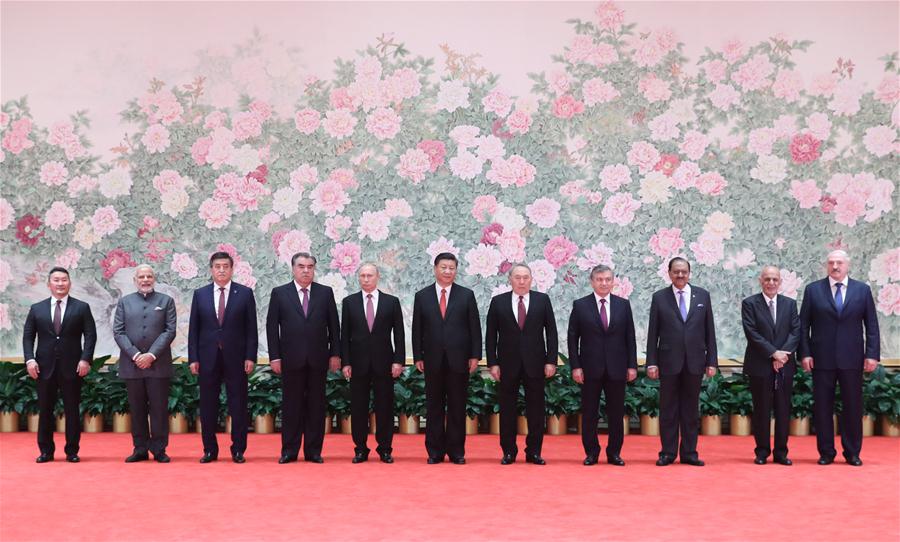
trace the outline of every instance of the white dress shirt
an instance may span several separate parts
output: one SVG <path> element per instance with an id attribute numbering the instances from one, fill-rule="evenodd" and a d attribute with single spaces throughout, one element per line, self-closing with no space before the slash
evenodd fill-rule
<path id="1" fill-rule="evenodd" d="M 767 308 L 772 316 L 774 322 L 776 318 L 774 314 L 777 314 L 777 294 L 774 298 L 770 298 L 765 294 L 763 293 L 764 298 Z M 771 309 L 769 307 L 771 303 Z"/>
<path id="2" fill-rule="evenodd" d="M 378 303 L 379 297 L 379 291 L 380 290 L 376 289 L 369 293 L 368 293 L 363 290 L 361 292 L 362 296 L 362 300 L 363 314 L 365 315 L 366 313 L 368 298 L 367 296 L 371 294 L 372 296 L 373 310 L 373 314 L 377 314 Z"/>
<path id="3" fill-rule="evenodd" d="M 61 314 L 60 322 L 64 321 L 64 318 L 69 298 L 68 294 L 61 299 L 60 308 L 60 316 Z M 50 317 L 52 323 L 53 321 L 55 312 L 57 304 L 57 298 L 51 296 L 50 301 Z"/>
<path id="4" fill-rule="evenodd" d="M 611 316 L 610 307 L 611 302 L 610 299 L 610 294 L 608 294 L 604 297 L 600 296 L 594 291 L 595 305 L 600 315 L 601 307 L 605 307 L 606 319 L 608 325 L 611 321 L 610 316 Z M 600 300 L 605 299 L 605 304 L 601 305 Z"/>
<path id="5" fill-rule="evenodd" d="M 440 303 L 441 291 L 442 289 L 446 290 L 446 300 L 449 304 L 449 298 L 451 289 L 453 284 L 451 284 L 445 287 L 440 286 L 436 281 L 435 286 L 438 303 L 439 305 Z"/>
<path id="6" fill-rule="evenodd" d="M 513 315 L 518 319 L 518 305 L 520 296 L 513 291 L 512 294 L 512 305 Z M 530 291 L 522 296 L 524 305 L 525 305 L 526 315 L 529 309 L 530 297 Z"/>
<path id="7" fill-rule="evenodd" d="M 684 298 L 685 306 L 685 315 L 689 314 L 691 302 L 691 288 L 689 283 L 682 289 Z M 678 306 L 680 313 L 679 298 L 678 293 L 679 289 L 673 285 L 672 287 L 675 298 L 677 308 Z"/>
<path id="8" fill-rule="evenodd" d="M 844 277 L 843 281 L 836 281 L 829 276 L 829 282 L 833 299 L 836 295 L 837 289 L 835 285 L 839 282 L 842 284 L 841 290 L 842 300 L 846 300 L 846 295 L 848 283 L 848 277 Z"/>
<path id="9" fill-rule="evenodd" d="M 219 307 L 220 285 L 213 283 L 214 288 L 213 293 L 214 308 L 216 315 L 218 315 Z M 225 303 L 227 309 L 228 300 L 230 295 L 230 290 L 232 283 L 230 280 L 224 287 Z"/>

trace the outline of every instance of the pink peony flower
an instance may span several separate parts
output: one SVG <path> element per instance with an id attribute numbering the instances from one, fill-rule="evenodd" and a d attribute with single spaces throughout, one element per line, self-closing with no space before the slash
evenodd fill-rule
<path id="1" fill-rule="evenodd" d="M 707 80 L 712 83 L 716 84 L 720 83 L 726 77 L 728 66 L 728 64 L 721 60 L 714 59 L 705 62 L 703 65 L 703 69 Z"/>
<path id="2" fill-rule="evenodd" d="M 422 149 L 417 148 L 413 149 L 409 149 L 401 155 L 398 164 L 394 167 L 400 177 L 411 180 L 413 184 L 417 184 L 423 180 L 426 172 L 430 171 L 432 162 L 428 153 Z"/>
<path id="3" fill-rule="evenodd" d="M 763 89 L 771 85 L 771 81 L 768 79 L 774 71 L 774 66 L 769 60 L 768 56 L 763 54 L 757 54 L 738 67 L 732 75 L 731 80 L 738 84 L 745 92 L 750 91 Z"/>
<path id="4" fill-rule="evenodd" d="M 74 248 L 68 248 L 55 258 L 55 265 L 70 269 L 77 269 L 81 256 L 81 252 Z"/>
<path id="5" fill-rule="evenodd" d="M 666 177 L 671 177 L 680 164 L 680 160 L 676 154 L 662 154 L 659 161 L 654 167 L 654 171 L 662 172 Z"/>
<path id="6" fill-rule="evenodd" d="M 468 151 L 458 151 L 458 155 L 449 160 L 449 166 L 452 173 L 456 176 L 463 180 L 471 180 L 482 173 L 484 161 Z"/>
<path id="7" fill-rule="evenodd" d="M 548 291 L 553 285 L 556 279 L 556 271 L 553 265 L 544 259 L 528 262 L 528 264 L 532 271 L 535 289 L 542 292 Z"/>
<path id="8" fill-rule="evenodd" d="M 350 199 L 340 184 L 335 181 L 326 180 L 315 187 L 311 192 L 309 197 L 312 202 L 310 209 L 313 213 L 317 215 L 324 212 L 328 216 L 333 216 L 342 211 L 346 205 L 350 203 Z"/>
<path id="9" fill-rule="evenodd" d="M 523 262 L 526 256 L 525 251 L 526 240 L 522 236 L 519 230 L 512 228 L 505 228 L 503 232 L 497 239 L 497 247 L 504 259 L 508 262 Z M 509 270 L 501 268 L 501 273 Z"/>
<path id="10" fill-rule="evenodd" d="M 115 232 L 121 227 L 122 223 L 116 210 L 112 205 L 97 208 L 93 214 L 91 220 L 91 225 L 94 232 L 102 238 Z"/>
<path id="11" fill-rule="evenodd" d="M 569 46 L 564 54 L 564 57 L 569 63 L 576 64 L 587 61 L 593 53 L 594 49 L 594 44 L 593 40 L 590 36 L 582 35 L 576 35 Z"/>
<path id="12" fill-rule="evenodd" d="M 41 182 L 49 186 L 60 186 L 66 183 L 68 174 L 68 170 L 62 163 L 55 161 L 50 161 L 42 164 L 40 171 L 40 178 Z"/>
<path id="13" fill-rule="evenodd" d="M 681 236 L 682 230 L 679 228 L 659 228 L 655 234 L 650 238 L 649 243 L 650 248 L 653 253 L 662 258 L 670 258 L 680 252 L 684 246 L 684 241 Z"/>
<path id="14" fill-rule="evenodd" d="M 317 168 L 312 166 L 309 164 L 303 164 L 290 173 L 290 184 L 295 190 L 302 191 L 304 187 L 316 184 L 318 181 L 318 173 Z"/>
<path id="15" fill-rule="evenodd" d="M 401 118 L 393 109 L 381 107 L 376 109 L 366 117 L 366 130 L 380 140 L 391 139 L 395 137 L 401 128 Z"/>
<path id="16" fill-rule="evenodd" d="M 745 52 L 745 46 L 739 39 L 733 38 L 724 43 L 722 49 L 723 55 L 729 64 L 733 64 L 743 56 Z"/>
<path id="17" fill-rule="evenodd" d="M 827 105 L 828 109 L 838 115 L 847 116 L 851 116 L 860 111 L 860 101 L 864 90 L 862 85 L 850 79 L 843 79 L 836 86 L 831 100 Z"/>
<path id="18" fill-rule="evenodd" d="M 199 137 L 191 147 L 191 156 L 197 165 L 203 165 L 207 164 L 207 157 L 213 141 L 211 137 Z"/>
<path id="19" fill-rule="evenodd" d="M 180 120 L 183 112 L 183 108 L 177 98 L 171 91 L 164 89 L 160 89 L 153 93 L 149 93 L 140 98 L 138 103 L 142 111 L 147 117 L 148 123 L 160 123 L 165 126 L 169 125 Z"/>
<path id="20" fill-rule="evenodd" d="M 558 269 L 572 260 L 578 253 L 578 246 L 570 240 L 564 236 L 560 235 L 552 238 L 545 244 L 543 254 L 547 261 L 556 269 Z"/>
<path id="21" fill-rule="evenodd" d="M 100 265 L 103 270 L 103 277 L 108 280 L 114 276 L 116 272 L 123 268 L 135 267 L 137 265 L 132 259 L 130 253 L 120 248 L 116 248 L 111 250 L 107 253 L 105 258 L 101 260 Z"/>
<path id="22" fill-rule="evenodd" d="M 634 199 L 630 193 L 619 193 L 612 196 L 604 206 L 601 214 L 607 222 L 623 226 L 629 224 L 634 219 L 635 211 L 640 208 L 641 202 Z"/>
<path id="23" fill-rule="evenodd" d="M 16 238 L 25 246 L 31 248 L 35 246 L 38 242 L 46 233 L 42 227 L 44 223 L 37 217 L 29 213 L 22 216 L 16 223 Z"/>
<path id="24" fill-rule="evenodd" d="M 388 238 L 389 234 L 389 229 L 390 217 L 383 211 L 376 212 L 364 211 L 359 220 L 359 224 L 357 231 L 360 240 L 367 237 L 373 241 L 382 241 Z"/>
<path id="25" fill-rule="evenodd" d="M 584 82 L 582 89 L 582 93 L 585 106 L 592 106 L 603 103 L 607 103 L 619 97 L 621 95 L 612 84 L 605 81 L 599 77 L 595 77 Z"/>
<path id="26" fill-rule="evenodd" d="M 821 112 L 811 113 L 806 122 L 807 127 L 807 131 L 817 139 L 824 140 L 828 138 L 830 134 L 832 124 L 827 115 Z"/>
<path id="27" fill-rule="evenodd" d="M 627 277 L 621 276 L 617 276 L 612 289 L 612 294 L 623 298 L 628 299 L 633 292 L 634 288 L 633 284 Z"/>
<path id="28" fill-rule="evenodd" d="M 230 208 L 227 202 L 217 199 L 209 198 L 202 202 L 198 210 L 198 214 L 199 218 L 205 221 L 205 224 L 208 229 L 218 229 L 227 226 L 231 219 L 232 213 Z"/>
<path id="29" fill-rule="evenodd" d="M 255 115 L 260 123 L 267 121 L 272 116 L 272 109 L 271 105 L 264 101 L 260 100 L 255 100 L 249 104 L 249 111 Z"/>
<path id="30" fill-rule="evenodd" d="M 506 125 L 510 133 L 522 135 L 528 132 L 532 123 L 532 116 L 527 112 L 520 109 L 516 109 L 506 118 Z"/>
<path id="31" fill-rule="evenodd" d="M 445 252 L 451 253 L 458 257 L 459 253 L 459 249 L 455 247 L 453 241 L 442 236 L 431 242 L 425 251 L 429 256 L 429 262 L 433 262 L 435 257 L 439 254 Z"/>
<path id="32" fill-rule="evenodd" d="M 595 11 L 599 28 L 602 30 L 607 30 L 615 33 L 619 31 L 624 22 L 624 11 L 617 6 L 614 2 L 607 0 L 598 5 Z"/>
<path id="33" fill-rule="evenodd" d="M 534 181 L 536 168 L 519 155 L 513 155 L 506 159 L 497 159 L 493 161 L 491 169 L 487 172 L 486 177 L 488 180 L 505 188 L 513 185 L 520 187 L 527 185 Z"/>
<path id="34" fill-rule="evenodd" d="M 583 256 L 578 258 L 576 262 L 578 268 L 584 271 L 588 271 L 601 264 L 613 267 L 613 250 L 602 242 L 599 242 L 588 249 L 584 249 Z"/>
<path id="35" fill-rule="evenodd" d="M 715 211 L 709 215 L 703 228 L 703 232 L 724 239 L 731 239 L 732 235 L 732 230 L 735 224 L 731 216 L 727 213 L 719 211 Z"/>
<path id="36" fill-rule="evenodd" d="M 668 141 L 673 139 L 677 139 L 680 135 L 680 130 L 678 127 L 678 121 L 672 113 L 663 113 L 650 120 L 647 125 L 651 132 L 651 139 L 659 141 Z"/>
<path id="37" fill-rule="evenodd" d="M 141 141 L 148 153 L 152 154 L 164 152 L 170 145 L 170 135 L 168 129 L 164 126 L 160 124 L 155 124 L 148 127 L 141 139 Z"/>
<path id="38" fill-rule="evenodd" d="M 731 107 L 739 104 L 741 95 L 731 84 L 717 84 L 715 88 L 708 96 L 713 106 L 724 111 L 728 111 Z"/>
<path id="39" fill-rule="evenodd" d="M 900 315 L 900 284 L 893 283 L 883 286 L 879 291 L 877 303 L 877 307 L 880 312 L 888 316 L 893 315 Z"/>
<path id="40" fill-rule="evenodd" d="M 464 258 L 467 264 L 466 273 L 470 275 L 478 275 L 487 278 L 496 275 L 503 260 L 502 256 L 497 248 L 480 244 L 478 246 L 466 252 Z"/>
<path id="41" fill-rule="evenodd" d="M 643 76 L 638 83 L 638 88 L 640 92 L 648 102 L 652 103 L 669 100 L 672 94 L 668 81 L 658 78 L 655 73 L 650 73 Z"/>
<path id="42" fill-rule="evenodd" d="M 581 102 L 576 100 L 570 95 L 563 95 L 556 99 L 552 107 L 552 114 L 558 118 L 565 119 L 570 119 L 584 111 L 584 104 Z"/>
<path id="43" fill-rule="evenodd" d="M 503 226 L 498 223 L 490 223 L 482 229 L 482 236 L 479 243 L 486 245 L 493 245 L 497 244 L 497 238 L 503 233 Z"/>
<path id="44" fill-rule="evenodd" d="M 230 243 L 219 243 L 216 248 L 215 252 L 226 252 L 231 256 L 234 261 L 235 265 L 241 261 L 241 258 L 236 247 Z"/>
<path id="45" fill-rule="evenodd" d="M 839 80 L 839 76 L 834 73 L 826 73 L 815 76 L 809 85 L 808 92 L 811 96 L 821 96 L 828 97 L 832 96 Z"/>
<path id="46" fill-rule="evenodd" d="M 773 94 L 789 103 L 796 102 L 800 97 L 800 93 L 804 87 L 802 78 L 798 72 L 790 70 L 780 70 L 776 76 L 774 83 L 772 86 Z"/>
<path id="47" fill-rule="evenodd" d="M 611 192 L 617 192 L 621 186 L 632 182 L 631 172 L 627 166 L 623 164 L 612 164 L 604 166 L 599 176 L 601 187 Z"/>
<path id="48" fill-rule="evenodd" d="M 206 115 L 204 122 L 204 129 L 212 131 L 219 127 L 223 127 L 227 124 L 228 117 L 226 113 L 222 111 L 214 111 Z"/>
<path id="49" fill-rule="evenodd" d="M 724 194 L 724 189 L 728 183 L 718 172 L 707 172 L 697 176 L 695 187 L 702 193 L 707 195 L 718 196 Z"/>
<path id="50" fill-rule="evenodd" d="M 58 231 L 63 226 L 75 223 L 75 217 L 74 210 L 64 202 L 58 201 L 54 201 L 51 205 L 45 215 L 44 220 L 45 224 L 54 231 Z"/>
<path id="51" fill-rule="evenodd" d="M 803 285 L 803 280 L 795 272 L 782 269 L 781 275 L 782 277 L 782 283 L 778 293 L 794 299 L 797 297 L 799 288 Z"/>
<path id="52" fill-rule="evenodd" d="M 234 268 L 234 280 L 238 283 L 253 289 L 257 283 L 257 279 L 253 275 L 253 269 L 251 265 L 248 261 L 244 260 L 245 261 L 236 262 Z"/>
<path id="53" fill-rule="evenodd" d="M 435 172 L 443 164 L 446 156 L 446 148 L 443 142 L 436 140 L 423 140 L 415 147 L 418 149 L 426 153 L 429 159 L 429 172 Z"/>
<path id="54" fill-rule="evenodd" d="M 791 194 L 799 203 L 801 209 L 809 209 L 815 207 L 819 204 L 822 193 L 814 179 L 809 179 L 805 181 L 792 180 L 791 185 Z"/>
<path id="55" fill-rule="evenodd" d="M 885 104 L 891 105 L 900 100 L 900 76 L 895 73 L 886 73 L 880 84 L 878 86 L 875 92 L 875 98 Z"/>
<path id="56" fill-rule="evenodd" d="M 408 218 L 413 216 L 413 211 L 406 199 L 401 198 L 397 199 L 391 199 L 385 200 L 385 209 L 384 211 L 388 217 L 393 218 L 397 217 Z"/>
<path id="57" fill-rule="evenodd" d="M 724 244 L 722 238 L 710 233 L 704 232 L 698 237 L 697 241 L 690 244 L 690 248 L 693 252 L 695 261 L 700 265 L 713 266 L 719 263 L 724 257 Z"/>
<path id="58" fill-rule="evenodd" d="M 477 145 L 478 137 L 480 130 L 478 127 L 469 125 L 460 125 L 455 127 L 449 132 L 449 136 L 457 145 L 461 149 L 466 149 Z"/>
<path id="59" fill-rule="evenodd" d="M 835 219 L 839 224 L 843 224 L 851 227 L 855 226 L 858 219 L 866 212 L 866 200 L 863 195 L 853 192 L 847 191 L 836 196 L 836 202 L 834 207 Z"/>
<path id="60" fill-rule="evenodd" d="M 686 161 L 680 163 L 676 168 L 671 177 L 672 182 L 672 186 L 678 190 L 685 190 L 696 186 L 696 181 L 702 172 L 699 167 L 695 162 Z"/>
<path id="61" fill-rule="evenodd" d="M 869 274 L 869 280 L 879 285 L 885 285 L 891 281 L 900 281 L 900 246 L 878 254 L 872 261 Z"/>
<path id="62" fill-rule="evenodd" d="M 709 143 L 709 138 L 703 133 L 696 130 L 691 130 L 686 132 L 680 145 L 679 150 L 692 160 L 699 160 L 704 154 Z"/>
<path id="63" fill-rule="evenodd" d="M 794 136 L 789 144 L 789 148 L 792 159 L 795 164 L 803 164 L 815 161 L 820 155 L 819 148 L 822 143 L 810 134 L 798 134 Z"/>
<path id="64" fill-rule="evenodd" d="M 637 166 L 641 174 L 645 174 L 651 171 L 659 161 L 660 157 L 660 153 L 652 144 L 642 141 L 637 141 L 632 144 L 630 149 L 627 154 L 627 161 L 629 165 Z"/>
<path id="65" fill-rule="evenodd" d="M 4 231 L 13 223 L 15 211 L 11 204 L 4 198 L 0 197 L 0 231 Z"/>
<path id="66" fill-rule="evenodd" d="M 384 81 L 395 104 L 399 104 L 403 100 L 418 96 L 421 92 L 421 83 L 419 79 L 419 75 L 413 68 L 402 68 L 397 70 L 389 77 Z"/>
<path id="67" fill-rule="evenodd" d="M 336 168 L 328 175 L 328 180 L 336 182 L 345 190 L 350 190 L 358 188 L 359 184 L 352 169 L 346 168 Z"/>
<path id="68" fill-rule="evenodd" d="M 339 240 L 352 225 L 352 220 L 348 217 L 341 215 L 336 215 L 333 217 L 326 218 L 325 223 L 325 235 L 330 239 L 335 241 Z"/>
<path id="69" fill-rule="evenodd" d="M 495 197 L 491 195 L 480 195 L 475 198 L 471 213 L 474 218 L 479 222 L 483 222 L 489 218 L 497 209 L 498 203 Z"/>
<path id="70" fill-rule="evenodd" d="M 261 133 L 261 123 L 258 116 L 251 112 L 240 112 L 235 114 L 232 123 L 232 131 L 237 141 L 243 141 L 254 137 L 258 137 Z"/>
<path id="71" fill-rule="evenodd" d="M 185 189 L 191 181 L 188 179 L 183 177 L 176 171 L 169 169 L 165 169 L 152 179 L 152 183 L 155 189 L 162 194 L 173 191 L 180 191 Z"/>
<path id="72" fill-rule="evenodd" d="M 306 108 L 296 112 L 294 120 L 296 129 L 300 132 L 306 135 L 311 135 L 318 129 L 321 116 L 319 112 L 314 109 Z"/>
<path id="73" fill-rule="evenodd" d="M 513 102 L 509 95 L 503 89 L 495 88 L 482 99 L 482 105 L 485 111 L 488 112 L 493 113 L 500 117 L 504 117 L 508 115 L 512 107 Z"/>
<path id="74" fill-rule="evenodd" d="M 354 273 L 360 264 L 361 254 L 361 248 L 359 244 L 351 242 L 345 243 L 336 243 L 330 252 L 332 259 L 330 266 L 331 269 L 337 269 L 342 275 L 346 276 Z"/>
<path id="75" fill-rule="evenodd" d="M 354 128 L 357 123 L 357 119 L 348 111 L 344 109 L 326 111 L 326 116 L 322 124 L 326 132 L 331 137 L 340 140 L 352 135 Z"/>
<path id="76" fill-rule="evenodd" d="M 233 144 L 235 139 L 233 133 L 228 128 L 220 127 L 214 130 L 210 136 L 212 140 L 206 155 L 206 162 L 211 165 L 214 169 L 218 169 L 230 160 L 235 150 Z"/>
<path id="77" fill-rule="evenodd" d="M 284 263 L 290 264 L 292 256 L 298 252 L 309 252 L 311 247 L 311 241 L 308 235 L 305 231 L 297 230 L 291 230 L 286 232 L 277 232 L 273 238 L 273 243 L 276 247 L 276 254 L 279 260 Z M 276 243 L 276 235 L 278 239 Z"/>
<path id="78" fill-rule="evenodd" d="M 174 272 L 181 278 L 187 280 L 195 278 L 198 273 L 198 266 L 188 253 L 173 253 L 172 262 L 170 268 Z"/>
<path id="79" fill-rule="evenodd" d="M 889 155 L 897 149 L 895 144 L 896 134 L 896 129 L 887 126 L 882 125 L 870 127 L 866 131 L 863 138 L 863 143 L 867 151 L 879 158 Z"/>
<path id="80" fill-rule="evenodd" d="M 550 198 L 543 197 L 537 199 L 532 203 L 526 206 L 526 215 L 530 222 L 541 228 L 551 228 L 556 225 L 559 219 L 559 214 L 561 207 L 560 203 L 555 200 Z"/>
<path id="81" fill-rule="evenodd" d="M 770 155 L 774 144 L 777 139 L 777 135 L 774 129 L 770 128 L 759 128 L 751 131 L 748 138 L 748 143 L 747 147 L 749 151 L 761 156 Z"/>

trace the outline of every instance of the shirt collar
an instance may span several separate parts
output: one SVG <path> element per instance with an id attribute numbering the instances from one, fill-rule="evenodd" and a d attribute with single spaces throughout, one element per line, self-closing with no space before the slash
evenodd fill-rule
<path id="1" fill-rule="evenodd" d="M 373 301 L 377 301 L 379 296 L 379 291 L 376 287 L 371 293 Z M 361 290 L 361 294 L 364 300 L 366 299 L 369 294 L 363 290 Z"/>
<path id="2" fill-rule="evenodd" d="M 64 305 L 67 305 L 70 296 L 67 293 L 67 295 L 60 299 L 62 303 L 60 304 Z M 51 305 L 55 305 L 57 300 L 57 298 L 53 296 L 51 296 Z"/>
<path id="3" fill-rule="evenodd" d="M 440 294 L 442 289 L 446 289 L 446 295 L 448 295 L 449 296 L 453 283 L 445 287 L 442 287 L 439 283 L 435 282 L 435 286 L 436 292 L 439 297 Z"/>
<path id="4" fill-rule="evenodd" d="M 763 291 L 762 295 L 767 302 L 767 305 L 769 301 L 775 301 L 777 304 L 777 294 L 773 297 L 772 298 L 768 297 Z"/>
<path id="5" fill-rule="evenodd" d="M 594 297 L 596 302 L 599 303 L 601 299 L 606 300 L 607 303 L 610 303 L 611 293 L 606 295 L 607 296 L 601 296 L 595 292 L 593 292 Z"/>
<path id="6" fill-rule="evenodd" d="M 690 285 L 688 282 L 683 289 L 680 291 L 683 291 L 686 296 L 690 290 Z M 672 291 L 677 298 L 679 290 L 673 283 L 672 287 Z"/>
<path id="7" fill-rule="evenodd" d="M 224 286 L 226 292 L 230 292 L 232 284 L 232 281 L 227 282 Z M 213 283 L 214 291 L 218 291 L 222 286 L 220 286 L 216 283 L 215 282 Z"/>
<path id="8" fill-rule="evenodd" d="M 302 290 L 304 287 L 294 280 L 293 282 L 296 290 L 298 293 L 302 293 Z M 305 287 L 308 291 L 311 291 L 312 282 L 310 285 Z"/>
<path id="9" fill-rule="evenodd" d="M 848 277 L 845 276 L 843 280 L 842 281 L 836 281 L 829 276 L 828 280 L 831 288 L 835 288 L 835 284 L 839 282 L 843 285 L 843 286 L 845 290 L 848 284 Z"/>

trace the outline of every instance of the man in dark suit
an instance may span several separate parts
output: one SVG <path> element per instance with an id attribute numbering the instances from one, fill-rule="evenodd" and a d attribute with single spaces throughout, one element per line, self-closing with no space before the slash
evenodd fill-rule
<path id="1" fill-rule="evenodd" d="M 647 375 L 653 379 L 660 378 L 660 432 L 662 448 L 656 465 L 665 466 L 673 463 L 678 454 L 682 463 L 703 467 L 696 450 L 699 430 L 699 396 L 703 374 L 714 376 L 717 369 L 717 350 L 712 307 L 708 291 L 690 284 L 690 263 L 682 257 L 675 257 L 669 261 L 668 270 L 672 285 L 657 291 L 652 295 L 647 338 Z"/>
<path id="2" fill-rule="evenodd" d="M 382 462 L 393 463 L 392 446 L 394 412 L 393 403 L 394 398 L 393 379 L 400 376 L 405 360 L 405 338 L 402 312 L 399 299 L 378 289 L 379 272 L 376 265 L 368 263 L 359 267 L 358 276 L 361 291 L 344 298 L 342 304 L 341 325 L 342 357 L 341 361 L 344 377 L 350 380 L 352 432 L 355 449 L 353 463 L 360 463 L 368 460 L 367 434 L 370 391 L 374 391 L 374 404 L 376 423 L 377 452 Z"/>
<path id="3" fill-rule="evenodd" d="M 416 368 L 425 375 L 426 407 L 426 436 L 425 441 L 429 464 L 442 463 L 446 454 L 454 464 L 465 464 L 465 412 L 469 374 L 475 371 L 482 354 L 480 320 L 474 291 L 454 283 L 457 271 L 457 257 L 451 253 L 439 253 L 433 262 L 436 282 L 415 293 L 412 327 L 412 347 Z"/>
<path id="4" fill-rule="evenodd" d="M 55 445 L 53 439 L 54 412 L 58 391 L 62 390 L 66 425 L 65 430 L 66 439 L 65 452 L 67 462 L 76 463 L 80 461 L 78 454 L 81 429 L 80 400 L 81 380 L 90 370 L 97 337 L 94 319 L 88 304 L 69 296 L 71 283 L 68 271 L 61 267 L 53 267 L 48 274 L 48 286 L 52 297 L 31 305 L 23 330 L 23 349 L 28 374 L 37 381 L 39 412 L 39 424 L 37 438 L 40 454 L 35 462 L 42 463 L 54 460 Z M 35 337 L 38 342 L 35 352 Z"/>
<path id="5" fill-rule="evenodd" d="M 177 319 L 175 303 L 171 297 L 154 290 L 156 280 L 154 271 L 150 265 L 139 265 L 135 270 L 134 281 L 138 291 L 120 298 L 116 308 L 113 329 L 114 338 L 120 349 L 118 376 L 125 381 L 132 418 L 133 453 L 124 460 L 128 463 L 149 460 L 148 451 L 152 452 L 157 463 L 169 463 L 170 459 L 166 452 L 168 441 L 168 399 L 170 380 L 173 375 L 172 358 L 170 346 L 176 335 Z"/>
<path id="6" fill-rule="evenodd" d="M 544 390 L 545 379 L 555 376 L 558 357 L 558 340 L 556 323 L 551 302 L 546 294 L 531 290 L 532 274 L 528 265 L 516 264 L 508 271 L 512 291 L 495 296 L 491 301 L 487 316 L 485 341 L 487 352 L 487 361 L 492 377 L 499 382 L 500 426 L 500 442 L 503 453 L 501 464 L 506 465 L 514 463 L 518 450 L 516 442 L 517 426 L 517 403 L 519 386 L 524 384 L 528 434 L 526 438 L 525 458 L 528 463 L 544 466 L 545 462 L 541 455 L 545 416 L 544 405 L 545 401 Z"/>
<path id="7" fill-rule="evenodd" d="M 251 288 L 232 282 L 233 258 L 226 252 L 215 252 L 210 258 L 210 267 L 213 283 L 195 290 L 192 299 L 188 344 L 190 369 L 194 375 L 199 374 L 200 412 L 204 453 L 199 462 L 207 463 L 217 460 L 219 451 L 216 436 L 218 420 L 219 393 L 224 379 L 228 412 L 231 417 L 232 459 L 235 463 L 244 463 L 248 428 L 248 376 L 252 371 L 257 360 L 258 334 L 255 297 Z"/>
<path id="8" fill-rule="evenodd" d="M 880 359 L 880 333 L 872 294 L 868 284 L 848 278 L 850 259 L 844 250 L 834 250 L 827 257 L 827 278 L 809 284 L 805 289 L 800 312 L 801 334 L 799 353 L 804 371 L 812 371 L 814 400 L 813 421 L 816 432 L 820 466 L 832 463 L 836 455 L 832 417 L 836 383 L 840 384 L 843 407 L 840 417 L 842 449 L 846 462 L 854 466 L 861 466 L 862 426 L 862 394 L 863 372 L 875 371 Z"/>
<path id="9" fill-rule="evenodd" d="M 795 300 L 778 294 L 782 281 L 780 271 L 776 266 L 764 266 L 758 279 L 763 292 L 746 298 L 742 302 L 742 324 L 747 340 L 744 358 L 743 373 L 749 376 L 753 405 L 752 427 L 756 443 L 755 452 L 755 464 L 763 465 L 772 451 L 770 444 L 770 412 L 774 409 L 775 419 L 774 462 L 788 466 L 793 462 L 789 459 L 787 445 L 790 419 L 792 383 L 796 368 L 795 352 L 800 341 L 800 323 Z"/>
<path id="10" fill-rule="evenodd" d="M 601 391 L 605 394 L 606 401 L 605 416 L 609 425 L 609 438 L 607 448 L 607 463 L 618 466 L 625 466 L 620 454 L 624 439 L 624 423 L 626 382 L 634 380 L 637 375 L 636 342 L 632 310 L 628 300 L 611 294 L 614 283 L 613 269 L 605 265 L 598 265 L 592 269 L 590 277 L 593 293 L 574 301 L 569 322 L 568 335 L 569 362 L 572 369 L 573 380 L 582 385 L 582 440 L 586 456 L 583 464 L 588 466 L 596 464 L 601 450 L 597 434 L 598 413 Z"/>
<path id="11" fill-rule="evenodd" d="M 314 282 L 316 259 L 310 254 L 301 252 L 292 256 L 293 281 L 272 290 L 266 324 L 271 369 L 282 376 L 282 447 L 278 463 L 283 464 L 297 461 L 302 440 L 305 462 L 324 463 L 321 455 L 325 431 L 326 399 L 325 391 L 327 371 L 338 371 L 340 364 L 340 331 L 334 294 L 330 287 Z"/>

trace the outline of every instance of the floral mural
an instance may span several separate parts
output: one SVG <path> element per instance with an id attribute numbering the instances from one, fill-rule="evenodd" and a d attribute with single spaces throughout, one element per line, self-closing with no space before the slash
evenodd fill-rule
<path id="1" fill-rule="evenodd" d="M 0 345 L 5 356 L 20 355 L 21 326 L 31 302 L 46 296 L 46 271 L 55 264 L 72 270 L 75 296 L 90 301 L 98 321 L 110 322 L 117 297 L 131 290 L 131 267 L 146 261 L 157 269 L 161 289 L 174 296 L 179 306 L 178 352 L 184 354 L 191 289 L 206 283 L 208 254 L 223 249 L 236 258 L 235 280 L 256 289 L 262 322 L 271 288 L 289 280 L 289 259 L 298 250 L 318 255 L 317 280 L 333 287 L 338 298 L 356 290 L 355 270 L 362 261 L 376 261 L 382 269 L 382 289 L 400 296 L 409 320 L 413 293 L 431 281 L 431 258 L 444 250 L 459 255 L 460 282 L 475 289 L 484 316 L 490 296 L 508 289 L 505 273 L 513 262 L 529 263 L 538 289 L 551 294 L 560 328 L 565 329 L 572 300 L 589 292 L 588 270 L 599 262 L 613 266 L 618 276 L 616 292 L 632 300 L 642 351 L 651 292 L 667 284 L 666 260 L 679 254 L 693 262 L 693 282 L 711 290 L 722 357 L 741 357 L 745 343 L 740 325 L 740 299 L 758 290 L 755 278 L 761 265 L 773 263 L 783 267 L 783 293 L 797 298 L 806 283 L 822 277 L 825 252 L 845 247 L 853 256 L 851 275 L 872 285 L 882 328 L 882 356 L 900 358 L 900 225 L 896 205 L 900 81 L 897 54 L 885 57 L 882 81 L 854 80 L 851 65 L 840 62 L 835 70 L 805 79 L 795 69 L 794 54 L 815 45 L 776 37 L 755 44 L 732 41 L 690 61 L 673 29 L 636 27 L 615 3 L 598 5 L 592 20 L 572 20 L 571 40 L 560 48 L 553 71 L 534 74 L 532 94 L 514 97 L 472 57 L 445 48 L 445 59 L 417 57 L 397 42 L 379 39 L 353 59 L 338 59 L 330 78 L 305 78 L 291 115 L 280 114 L 247 83 L 231 109 L 210 106 L 208 81 L 150 81 L 146 92 L 125 105 L 121 119 L 134 125 L 109 161 L 91 151 L 89 114 L 80 111 L 47 127 L 34 124 L 26 97 L 3 103 L 0 118 Z M 116 353 L 109 325 L 101 324 L 98 354 Z M 234 64 L 247 63 L 239 47 Z"/>

